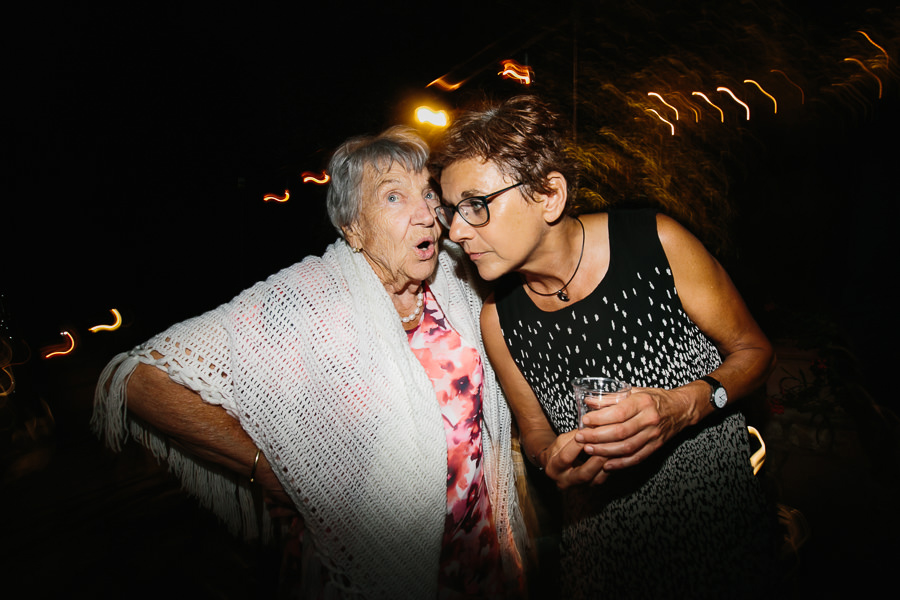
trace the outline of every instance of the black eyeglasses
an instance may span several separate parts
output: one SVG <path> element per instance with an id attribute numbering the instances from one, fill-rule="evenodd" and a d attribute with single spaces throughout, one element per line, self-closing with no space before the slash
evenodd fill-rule
<path id="1" fill-rule="evenodd" d="M 485 226 L 489 221 L 490 217 L 488 205 L 494 198 L 524 183 L 520 182 L 484 196 L 472 196 L 463 200 L 456 205 L 440 205 L 435 208 L 435 213 L 442 226 L 449 230 L 451 227 L 454 214 L 458 213 L 466 223 L 474 227 Z"/>

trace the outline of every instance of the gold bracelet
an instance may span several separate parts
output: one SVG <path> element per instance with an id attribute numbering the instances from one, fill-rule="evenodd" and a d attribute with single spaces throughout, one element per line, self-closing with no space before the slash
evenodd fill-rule
<path id="1" fill-rule="evenodd" d="M 254 483 L 255 479 L 255 475 L 261 451 L 258 448 L 256 454 L 254 461 L 250 474 L 250 480 L 249 478 L 250 483 Z"/>

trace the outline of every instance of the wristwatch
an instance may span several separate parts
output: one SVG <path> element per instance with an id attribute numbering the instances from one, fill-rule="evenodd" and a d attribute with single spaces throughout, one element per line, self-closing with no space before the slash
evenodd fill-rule
<path id="1" fill-rule="evenodd" d="M 725 389 L 720 382 L 710 376 L 703 376 L 698 379 L 705 381 L 711 386 L 710 403 L 716 409 L 721 409 L 725 407 L 727 403 L 727 394 Z"/>

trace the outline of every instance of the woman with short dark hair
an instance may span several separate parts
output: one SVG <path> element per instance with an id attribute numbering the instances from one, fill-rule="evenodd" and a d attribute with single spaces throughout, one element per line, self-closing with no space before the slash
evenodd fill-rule
<path id="1" fill-rule="evenodd" d="M 649 211 L 617 211 L 577 215 L 572 209 L 575 170 L 562 117 L 536 96 L 523 96 L 475 107 L 460 114 L 432 152 L 431 169 L 441 184 L 443 199 L 437 213 L 452 240 L 462 245 L 484 279 L 499 283 L 480 314 L 485 346 L 515 416 L 524 453 L 563 490 L 564 522 L 561 540 L 561 585 L 566 598 L 745 598 L 764 587 L 773 550 L 763 494 L 751 468 L 747 426 L 734 404 L 765 381 L 775 360 L 772 349 L 723 268 L 690 233 L 669 217 Z M 571 380 L 592 375 L 620 379 L 635 386 L 630 396 L 614 405 L 587 413 L 579 430 Z"/>

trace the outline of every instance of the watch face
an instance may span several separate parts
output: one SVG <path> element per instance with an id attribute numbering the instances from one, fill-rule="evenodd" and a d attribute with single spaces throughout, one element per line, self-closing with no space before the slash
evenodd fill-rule
<path id="1" fill-rule="evenodd" d="M 720 387 L 715 390 L 714 395 L 714 401 L 715 405 L 719 408 L 724 408 L 727 403 L 727 395 L 723 387 Z"/>

